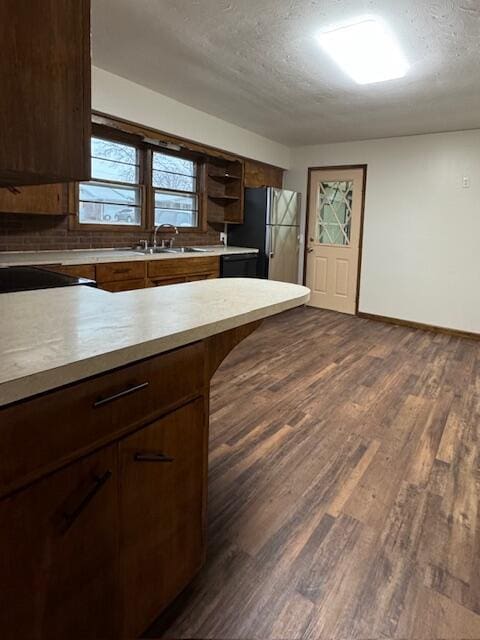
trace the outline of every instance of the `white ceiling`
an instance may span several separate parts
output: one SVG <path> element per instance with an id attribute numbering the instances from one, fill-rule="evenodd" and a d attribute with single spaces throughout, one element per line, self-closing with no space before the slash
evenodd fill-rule
<path id="1" fill-rule="evenodd" d="M 93 64 L 199 109 L 277 141 L 291 146 L 473 128 L 480 127 L 480 0 L 92 0 Z M 378 15 L 385 19 L 396 34 L 412 67 L 405 78 L 375 85 L 359 86 L 342 74 L 318 47 L 314 36 L 321 28 L 364 15 Z"/>

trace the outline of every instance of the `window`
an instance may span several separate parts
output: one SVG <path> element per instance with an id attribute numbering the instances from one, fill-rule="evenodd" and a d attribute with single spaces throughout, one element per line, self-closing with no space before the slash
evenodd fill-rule
<path id="1" fill-rule="evenodd" d="M 92 137 L 91 144 L 92 180 L 79 185 L 79 222 L 83 224 L 136 226 L 140 226 L 142 222 L 142 189 L 140 177 L 140 151 L 135 146 L 98 137 Z"/>
<path id="2" fill-rule="evenodd" d="M 145 139 L 143 131 L 125 131 L 94 123 L 91 141 L 91 180 L 78 185 L 78 215 L 72 223 L 77 229 L 86 225 L 112 229 L 116 232 L 138 230 L 149 232 L 157 225 L 170 224 L 180 229 L 201 231 L 202 225 L 199 171 L 200 162 L 194 154 L 186 150 L 180 153 L 160 150 L 158 146 Z"/>
<path id="3" fill-rule="evenodd" d="M 344 181 L 330 182 L 326 182 L 320 182 L 318 192 L 317 229 L 317 242 L 323 244 L 339 245 L 348 246 L 350 242 L 351 224 L 353 200 L 353 181 Z"/>
<path id="4" fill-rule="evenodd" d="M 152 184 L 154 192 L 154 225 L 171 224 L 178 227 L 199 227 L 197 184 L 197 162 L 187 159 L 154 151 L 152 161 Z"/>

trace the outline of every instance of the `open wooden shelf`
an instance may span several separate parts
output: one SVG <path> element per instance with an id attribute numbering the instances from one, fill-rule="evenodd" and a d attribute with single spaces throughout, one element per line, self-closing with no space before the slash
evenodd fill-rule
<path id="1" fill-rule="evenodd" d="M 213 194 L 209 194 L 208 197 L 215 200 L 228 200 L 226 201 L 239 200 L 240 196 L 221 195 Z"/>
<path id="2" fill-rule="evenodd" d="M 228 183 L 230 182 L 242 180 L 243 179 L 239 176 L 232 175 L 228 174 L 220 175 L 209 173 L 209 177 L 216 181 L 224 183 Z"/>
<path id="3" fill-rule="evenodd" d="M 228 223 L 233 224 L 239 224 L 243 222 L 244 161 L 236 161 L 219 158 L 209 158 L 206 169 L 206 196 L 207 218 L 208 222 L 222 224 Z"/>

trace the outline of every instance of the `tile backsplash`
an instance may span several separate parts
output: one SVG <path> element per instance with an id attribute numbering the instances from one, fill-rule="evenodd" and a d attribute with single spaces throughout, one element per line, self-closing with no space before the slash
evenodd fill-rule
<path id="1" fill-rule="evenodd" d="M 119 232 L 106 230 L 70 230 L 68 224 L 68 216 L 50 216 L 0 213 L 0 251 L 22 251 L 80 249 L 114 247 L 130 247 L 142 240 L 152 238 L 148 232 L 128 230 Z M 208 231 L 204 233 L 182 233 L 177 239 L 177 244 L 192 245 L 219 244 L 219 232 L 212 227 L 208 227 Z M 172 235 L 167 232 L 163 237 Z M 163 234 L 159 233 L 157 237 L 161 238 Z"/>

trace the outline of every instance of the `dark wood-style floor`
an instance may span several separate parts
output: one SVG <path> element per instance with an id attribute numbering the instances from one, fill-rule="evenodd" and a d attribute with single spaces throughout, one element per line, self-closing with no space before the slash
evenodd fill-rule
<path id="1" fill-rule="evenodd" d="M 150 632 L 148 637 L 235 639 L 351 639 L 355 638 L 480 639 L 480 342 L 375 322 L 304 307 L 267 321 L 231 354 L 216 375 L 212 389 L 208 562 L 196 581 Z"/>

